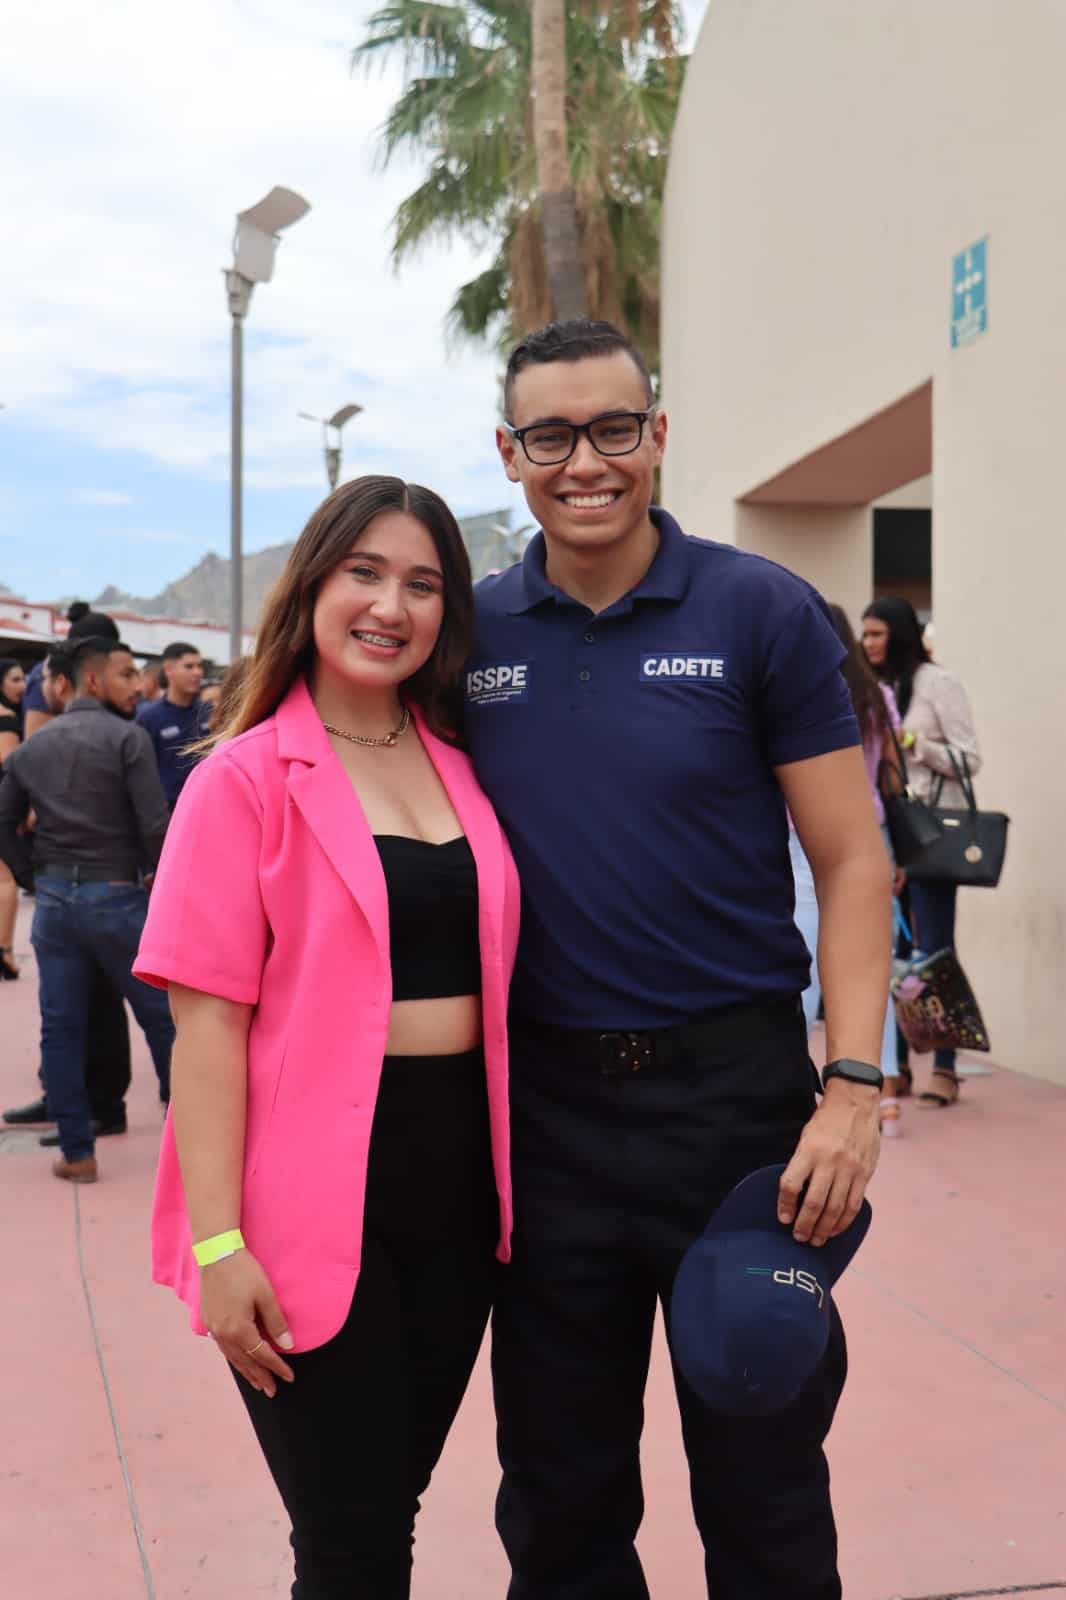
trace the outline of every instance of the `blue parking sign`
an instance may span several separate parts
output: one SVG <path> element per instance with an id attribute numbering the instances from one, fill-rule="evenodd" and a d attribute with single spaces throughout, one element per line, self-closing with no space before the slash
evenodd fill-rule
<path id="1" fill-rule="evenodd" d="M 951 347 L 956 348 L 970 343 L 986 330 L 988 317 L 987 280 L 987 237 L 954 256 L 952 266 L 952 294 Z"/>

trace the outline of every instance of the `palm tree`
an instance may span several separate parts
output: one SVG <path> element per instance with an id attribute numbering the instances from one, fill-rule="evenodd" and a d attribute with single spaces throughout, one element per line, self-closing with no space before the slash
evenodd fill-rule
<path id="1" fill-rule="evenodd" d="M 586 314 L 586 294 L 576 199 L 569 166 L 566 103 L 567 72 L 565 0 L 531 0 L 532 40 L 530 90 L 543 248 L 553 316 L 562 321 Z"/>
<path id="2" fill-rule="evenodd" d="M 495 246 L 492 265 L 456 291 L 448 323 L 453 336 L 509 343 L 515 335 L 550 320 L 556 308 L 542 232 L 542 202 L 531 101 L 533 43 L 530 0 L 458 0 L 454 3 L 392 0 L 369 19 L 366 37 L 352 57 L 361 66 L 398 54 L 406 82 L 382 129 L 380 154 L 383 165 L 402 150 L 428 162 L 426 178 L 401 204 L 394 220 L 392 254 L 397 267 L 422 245 L 462 237 L 478 247 Z M 684 60 L 677 51 L 681 20 L 672 0 L 608 4 L 601 0 L 572 0 L 565 10 L 566 153 L 575 200 L 586 310 L 624 326 L 654 367 L 658 357 L 660 216 L 669 142 L 682 84 Z"/>

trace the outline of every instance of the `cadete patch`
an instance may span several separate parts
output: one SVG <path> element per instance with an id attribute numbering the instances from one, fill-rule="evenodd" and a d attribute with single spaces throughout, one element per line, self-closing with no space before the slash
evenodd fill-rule
<path id="1" fill-rule="evenodd" d="M 692 683 L 723 683 L 726 678 L 726 656 L 709 653 L 659 653 L 642 655 L 639 674 L 641 682 L 651 684 L 681 680 Z"/>

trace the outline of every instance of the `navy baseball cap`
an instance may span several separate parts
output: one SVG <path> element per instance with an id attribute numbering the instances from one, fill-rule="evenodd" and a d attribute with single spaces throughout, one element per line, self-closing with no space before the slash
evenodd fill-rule
<path id="1" fill-rule="evenodd" d="M 744 1179 L 717 1208 L 702 1236 L 687 1250 L 676 1276 L 671 1299 L 671 1344 L 675 1360 L 685 1380 L 709 1407 L 732 1415 L 761 1415 L 779 1411 L 795 1398 L 825 1353 L 830 1329 L 831 1291 L 865 1237 L 873 1213 L 866 1199 L 848 1230 L 817 1248 L 797 1242 L 777 1217 L 778 1191 L 784 1164 L 761 1168 Z"/>

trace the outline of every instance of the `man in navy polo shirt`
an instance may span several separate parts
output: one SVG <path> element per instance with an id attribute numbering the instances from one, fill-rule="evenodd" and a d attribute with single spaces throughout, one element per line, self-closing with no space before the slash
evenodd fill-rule
<path id="1" fill-rule="evenodd" d="M 479 585 L 476 647 L 466 677 L 466 731 L 480 777 L 509 835 L 524 886 L 523 927 L 512 997 L 512 1111 L 516 1242 L 495 1315 L 493 1362 L 503 1474 L 496 1520 L 513 1567 L 510 1600 L 648 1600 L 634 1541 L 642 1512 L 639 1448 L 652 1327 L 684 1252 L 730 1189 L 753 1169 L 784 1161 L 779 1214 L 799 1239 L 822 1245 L 855 1218 L 878 1154 L 879 1050 L 890 938 L 889 883 L 836 641 L 822 598 L 789 571 L 733 547 L 689 537 L 650 499 L 668 428 L 638 352 L 608 323 L 565 323 L 527 337 L 509 359 L 499 451 L 540 526 L 521 564 Z M 717 1600 L 837 1600 L 841 1592 L 823 1443 L 845 1378 L 844 1334 L 836 1318 L 825 1359 L 795 1401 L 771 1417 L 734 1417 L 709 1410 L 678 1376 L 677 1391 L 709 1586 Z M 809 961 L 794 924 L 786 802 L 817 877 L 829 1066 L 820 1105 L 799 1004 Z"/>
<path id="2" fill-rule="evenodd" d="M 153 701 L 142 701 L 137 708 L 136 719 L 147 731 L 152 741 L 167 802 L 172 812 L 189 773 L 195 764 L 195 758 L 187 755 L 187 747 L 203 736 L 205 729 L 200 697 L 203 669 L 200 653 L 193 645 L 177 641 L 165 647 L 162 657 L 162 668 L 167 684 L 165 696 Z"/>

